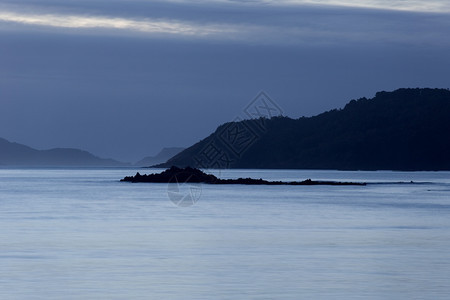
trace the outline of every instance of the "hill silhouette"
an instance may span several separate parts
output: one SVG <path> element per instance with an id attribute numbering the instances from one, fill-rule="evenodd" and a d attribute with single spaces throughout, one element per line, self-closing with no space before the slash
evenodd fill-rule
<path id="1" fill-rule="evenodd" d="M 313 169 L 374 170 L 450 170 L 450 91 L 446 89 L 401 89 L 391 92 L 378 92 L 373 99 L 363 98 L 352 100 L 342 109 L 335 109 L 315 116 L 296 119 L 285 117 L 276 117 L 269 119 L 257 119 L 226 123 L 218 127 L 214 133 L 170 159 L 157 167 L 167 167 L 174 166 L 183 167 L 190 166 L 198 168 L 280 168 Z"/>
<path id="2" fill-rule="evenodd" d="M 124 166 L 128 164 L 109 159 L 105 159 L 97 157 L 86 151 L 69 148 L 58 148 L 47 150 L 38 150 L 18 143 L 10 142 L 6 139 L 0 138 L 0 165 L 5 166 L 25 166 L 29 167 L 38 166 L 90 166 L 94 167 L 113 166 Z"/>
<path id="3" fill-rule="evenodd" d="M 174 156 L 184 150 L 184 148 L 178 147 L 166 147 L 168 148 L 163 148 L 158 154 L 154 156 L 150 156 L 146 157 L 139 161 L 134 164 L 135 166 L 142 167 L 146 167 L 157 164 L 162 163 L 166 161 Z"/>

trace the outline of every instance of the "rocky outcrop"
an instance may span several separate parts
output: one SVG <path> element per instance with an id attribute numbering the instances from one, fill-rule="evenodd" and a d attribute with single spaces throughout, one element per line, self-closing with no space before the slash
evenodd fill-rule
<path id="1" fill-rule="evenodd" d="M 230 179 L 221 179 L 211 174 L 207 174 L 198 169 L 189 167 L 184 168 L 172 167 L 158 174 L 141 175 L 139 172 L 134 176 L 129 176 L 122 179 L 120 181 L 137 183 L 138 182 L 161 183 L 194 183 L 217 184 L 233 184 L 256 185 L 366 185 L 366 183 L 352 182 L 321 181 L 314 181 L 310 179 L 302 181 L 282 182 L 284 181 L 269 181 L 261 179 L 246 178 Z"/>

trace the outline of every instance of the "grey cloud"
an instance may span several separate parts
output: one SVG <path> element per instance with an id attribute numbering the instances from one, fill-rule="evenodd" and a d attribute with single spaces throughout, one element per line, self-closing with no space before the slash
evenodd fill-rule
<path id="1" fill-rule="evenodd" d="M 446 14 L 437 14 L 374 10 L 355 8 L 337 8 L 310 6 L 277 6 L 259 5 L 245 6 L 220 3 L 200 4 L 134 1 L 112 1 L 107 4 L 103 1 L 68 1 L 63 4 L 53 1 L 39 2 L 29 1 L 20 6 L 9 6 L 14 13 L 29 16 L 31 11 L 36 15 L 51 13 L 55 19 L 47 18 L 47 22 L 55 26 L 72 16 L 85 19 L 80 21 L 85 27 L 88 22 L 95 24 L 84 29 L 90 33 L 97 30 L 101 34 L 112 34 L 127 35 L 135 32 L 155 34 L 172 34 L 194 38 L 231 41 L 261 44 L 302 44 L 306 43 L 329 44 L 348 42 L 390 42 L 410 44 L 421 44 L 448 45 L 450 41 L 446 38 L 450 32 L 450 17 Z M 119 21 L 114 18 L 123 18 L 118 26 Z M 61 27 L 71 27 L 62 23 Z M 121 29 L 129 30 L 121 33 Z M 98 28 L 98 24 L 105 24 Z"/>

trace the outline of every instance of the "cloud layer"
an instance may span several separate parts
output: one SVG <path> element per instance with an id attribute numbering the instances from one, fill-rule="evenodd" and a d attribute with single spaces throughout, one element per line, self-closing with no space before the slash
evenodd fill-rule
<path id="1" fill-rule="evenodd" d="M 360 0 L 291 0 L 269 1 L 262 1 L 260 2 L 294 5 L 313 5 L 336 6 L 359 8 L 364 8 L 388 10 L 395 10 L 415 12 L 436 12 L 440 13 L 445 12 L 450 12 L 450 5 L 449 1 L 437 0 L 428 1 L 416 0 Z"/>
<path id="2" fill-rule="evenodd" d="M 145 0 L 90 0 L 67 0 L 63 1 L 51 0 L 43 0 L 39 1 L 29 0 L 2 0 L 1 3 L 5 4 L 25 6 L 56 7 L 79 8 L 89 8 L 113 6 L 124 4 L 127 6 L 138 6 L 142 7 L 151 6 L 164 6 L 175 5 L 187 7 L 214 6 L 223 8 L 228 7 L 247 7 L 254 8 L 266 6 L 274 7 L 285 6 L 323 6 L 327 6 L 353 8 L 364 8 L 386 10 L 395 10 L 415 12 L 425 12 L 450 13 L 450 3 L 445 0 L 431 0 L 427 1 L 419 0 L 240 0 Z"/>
<path id="3" fill-rule="evenodd" d="M 163 2 L 135 1 L 112 1 L 106 5 L 102 0 L 88 2 L 66 1 L 63 5 L 57 1 L 31 2 L 24 1 L 22 5 L 3 3 L 0 7 L 0 29 L 27 30 L 31 28 L 39 30 L 76 30 L 77 34 L 89 33 L 126 35 L 131 33 L 149 37 L 204 39 L 263 44 L 289 45 L 296 44 L 332 44 L 362 42 L 391 42 L 412 44 L 423 43 L 438 45 L 450 44 L 448 40 L 450 21 L 449 15 L 441 12 L 449 11 L 450 4 L 438 1 L 367 1 L 363 2 L 326 0 L 322 1 L 246 1 L 242 2 L 232 1 L 167 1 Z M 378 10 L 382 8 L 395 10 Z M 431 13 L 438 10 L 442 13 Z"/>
<path id="4" fill-rule="evenodd" d="M 220 26 L 216 25 L 202 26 L 185 22 L 153 20 L 151 19 L 143 19 L 139 20 L 128 18 L 113 17 L 93 16 L 54 14 L 27 14 L 12 12 L 0 12 L 0 21 L 17 23 L 21 24 L 64 28 L 85 29 L 114 29 L 127 30 L 147 33 L 166 34 L 193 36 L 206 36 L 210 35 L 237 32 L 232 26 Z"/>

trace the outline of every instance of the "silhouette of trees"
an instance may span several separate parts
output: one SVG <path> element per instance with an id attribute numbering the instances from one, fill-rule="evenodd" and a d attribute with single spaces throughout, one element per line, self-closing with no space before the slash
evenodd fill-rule
<path id="1" fill-rule="evenodd" d="M 352 100 L 342 109 L 335 109 L 310 118 L 303 117 L 296 119 L 280 116 L 265 120 L 264 131 L 255 130 L 257 137 L 248 149 L 232 161 L 228 167 L 241 168 L 285 168 L 318 169 L 373 170 L 387 169 L 394 170 L 450 170 L 450 91 L 446 89 L 401 89 L 391 92 L 379 91 L 373 99 L 363 98 Z M 221 126 L 210 136 L 177 155 L 162 166 L 196 166 L 192 158 L 208 144 L 216 138 L 219 131 L 228 123 Z M 258 128 L 257 120 L 243 120 L 242 124 L 249 128 Z M 223 146 L 224 154 L 228 151 L 227 147 Z"/>

